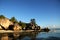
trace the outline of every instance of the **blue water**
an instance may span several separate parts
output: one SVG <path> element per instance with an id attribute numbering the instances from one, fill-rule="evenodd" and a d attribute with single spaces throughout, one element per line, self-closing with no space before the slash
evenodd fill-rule
<path id="1" fill-rule="evenodd" d="M 60 40 L 60 28 L 59 30 L 57 29 L 52 29 L 48 32 L 27 32 L 15 33 L 0 33 L 0 40 L 4 39 L 5 36 L 6 38 L 7 36 L 8 40 Z M 5 38 L 5 40 L 6 40 L 6 39 Z"/>
<path id="2" fill-rule="evenodd" d="M 43 38 L 54 37 L 60 37 L 60 30 L 52 30 L 49 32 L 42 32 L 37 35 L 37 38 Z"/>

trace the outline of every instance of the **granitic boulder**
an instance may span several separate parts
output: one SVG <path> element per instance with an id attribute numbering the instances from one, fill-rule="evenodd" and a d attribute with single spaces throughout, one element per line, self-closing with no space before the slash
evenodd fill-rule
<path id="1" fill-rule="evenodd" d="M 10 20 L 6 18 L 2 18 L 1 20 L 0 18 L 0 26 L 1 24 L 3 28 L 7 29 L 9 26 L 9 25 L 13 24 Z M 0 27 L 1 29 L 1 25 Z"/>

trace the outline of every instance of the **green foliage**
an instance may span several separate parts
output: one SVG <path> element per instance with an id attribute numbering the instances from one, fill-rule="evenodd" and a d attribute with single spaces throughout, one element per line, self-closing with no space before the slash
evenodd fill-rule
<path id="1" fill-rule="evenodd" d="M 37 28 L 39 29 L 38 25 L 36 23 L 35 19 L 31 19 L 31 22 L 29 23 L 25 23 L 21 21 L 18 22 L 16 18 L 14 17 L 13 17 L 9 20 L 13 22 L 13 23 L 17 23 L 23 28 L 27 28 L 32 29 L 32 25 L 33 25 Z M 0 19 L 5 18 L 7 18 L 3 15 L 0 15 Z"/>
<path id="2" fill-rule="evenodd" d="M 26 23 L 19 21 L 19 25 L 23 27 L 22 28 L 26 27 Z"/>
<path id="3" fill-rule="evenodd" d="M 5 16 L 4 15 L 0 15 L 0 19 L 5 18 Z"/>
<path id="4" fill-rule="evenodd" d="M 9 20 L 15 23 L 19 23 L 18 22 L 15 17 L 13 17 Z"/>
<path id="5" fill-rule="evenodd" d="M 31 25 L 32 23 L 35 27 L 36 26 L 36 22 L 35 19 L 31 19 Z"/>

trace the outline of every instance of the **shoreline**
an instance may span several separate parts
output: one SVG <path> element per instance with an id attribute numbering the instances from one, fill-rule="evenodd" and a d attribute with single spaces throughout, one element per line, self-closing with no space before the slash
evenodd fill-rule
<path id="1" fill-rule="evenodd" d="M 18 31 L 8 30 L 0 30 L 0 33 L 11 33 L 18 32 L 16 33 L 21 32 L 49 32 L 47 31 L 36 30 L 22 30 Z"/>

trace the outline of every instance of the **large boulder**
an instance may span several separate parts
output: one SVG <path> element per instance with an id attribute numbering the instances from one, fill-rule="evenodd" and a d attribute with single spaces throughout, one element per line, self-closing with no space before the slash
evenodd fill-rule
<path id="1" fill-rule="evenodd" d="M 22 30 L 21 26 L 19 26 L 17 22 L 16 24 L 15 22 L 13 30 L 15 31 L 19 31 Z"/>
<path id="2" fill-rule="evenodd" d="M 2 27 L 0 25 L 0 30 L 2 30 Z"/>
<path id="3" fill-rule="evenodd" d="M 6 30 L 9 26 L 9 25 L 13 24 L 10 20 L 6 18 L 2 18 L 1 20 L 0 18 L 0 25 L 2 25 Z"/>

